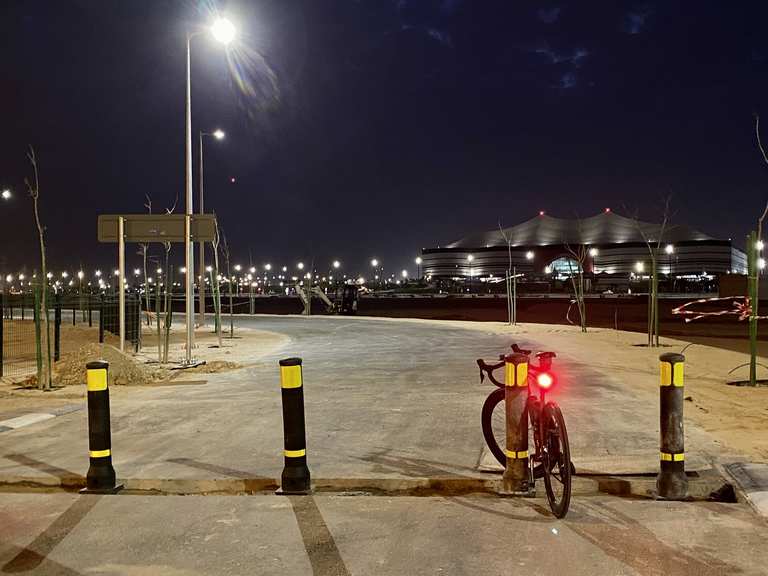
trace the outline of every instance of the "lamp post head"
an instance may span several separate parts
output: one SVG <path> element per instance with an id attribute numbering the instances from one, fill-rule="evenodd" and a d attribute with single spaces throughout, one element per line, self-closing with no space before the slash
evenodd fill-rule
<path id="1" fill-rule="evenodd" d="M 674 247 L 672 244 L 668 244 L 665 246 L 665 250 L 666 254 L 672 254 L 674 251 Z"/>
<path id="2" fill-rule="evenodd" d="M 379 263 L 377 259 L 376 260 L 375 258 L 371 260 L 371 266 L 373 267 L 377 267 Z"/>
<path id="3" fill-rule="evenodd" d="M 417 265 L 421 265 L 422 263 L 422 259 L 421 257 L 417 257 L 415 258 L 415 262 Z"/>
<path id="4" fill-rule="evenodd" d="M 212 134 L 217 140 L 221 140 L 225 138 L 225 133 L 224 131 L 220 129 L 216 129 Z"/>
<path id="5" fill-rule="evenodd" d="M 598 249 L 593 247 L 589 249 L 589 255 L 592 257 L 594 257 L 598 255 Z"/>
<path id="6" fill-rule="evenodd" d="M 341 264 L 338 260 L 334 260 L 332 264 L 334 269 L 338 269 L 339 268 Z"/>
<path id="7" fill-rule="evenodd" d="M 3 200 L 7 200 L 11 199 L 12 195 L 10 189 L 4 189 L 0 194 Z"/>
<path id="8" fill-rule="evenodd" d="M 226 45 L 230 43 L 234 39 L 236 32 L 235 28 L 232 22 L 225 18 L 218 18 L 211 27 L 211 32 L 216 40 Z"/>

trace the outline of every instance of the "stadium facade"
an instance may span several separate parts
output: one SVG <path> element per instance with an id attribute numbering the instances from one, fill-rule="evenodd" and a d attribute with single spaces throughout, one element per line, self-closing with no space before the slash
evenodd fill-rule
<path id="1" fill-rule="evenodd" d="M 564 219 L 542 214 L 515 226 L 467 236 L 446 246 L 422 250 L 423 273 L 428 277 L 462 279 L 471 277 L 482 279 L 504 276 L 510 261 L 518 274 L 542 277 L 563 275 L 578 268 L 573 254 L 585 249 L 584 272 L 590 275 L 624 277 L 642 275 L 650 270 L 649 242 L 655 246 L 662 231 L 660 224 L 639 221 L 622 216 L 608 209 L 596 215 L 582 219 Z M 730 239 L 717 239 L 684 225 L 667 225 L 663 232 L 658 263 L 660 273 L 674 277 L 695 277 L 746 273 L 746 254 L 733 246 Z"/>

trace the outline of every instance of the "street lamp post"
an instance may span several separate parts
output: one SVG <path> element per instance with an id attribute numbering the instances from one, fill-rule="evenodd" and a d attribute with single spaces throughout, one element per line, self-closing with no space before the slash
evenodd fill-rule
<path id="1" fill-rule="evenodd" d="M 200 32 L 187 33 L 186 52 L 186 88 L 185 157 L 186 161 L 185 182 L 185 267 L 187 271 L 185 282 L 186 326 L 187 335 L 185 364 L 192 364 L 192 350 L 194 343 L 194 263 L 193 244 L 191 240 L 191 220 L 193 212 L 192 181 L 192 135 L 191 112 L 191 39 Z M 230 21 L 220 17 L 211 27 L 211 31 L 214 37 L 223 44 L 228 44 L 234 37 L 235 32 L 234 27 Z"/>
<path id="2" fill-rule="evenodd" d="M 199 132 L 199 213 L 204 215 L 204 172 L 203 137 L 212 136 L 218 140 L 224 139 L 225 134 L 222 130 L 218 129 L 213 132 Z M 200 326 L 205 326 L 205 278 L 204 274 L 205 268 L 205 242 L 199 242 L 199 268 L 200 272 L 199 295 L 200 300 L 199 307 L 199 322 Z"/>
<path id="3" fill-rule="evenodd" d="M 474 257 L 471 253 L 467 256 L 467 260 L 469 263 L 469 291 L 471 295 L 472 290 L 472 286 L 473 268 L 472 268 Z"/>
<path id="4" fill-rule="evenodd" d="M 420 282 L 422 279 L 421 264 L 422 266 L 422 258 L 419 256 L 415 258 L 415 262 L 417 266 L 417 278 L 418 278 Z"/>

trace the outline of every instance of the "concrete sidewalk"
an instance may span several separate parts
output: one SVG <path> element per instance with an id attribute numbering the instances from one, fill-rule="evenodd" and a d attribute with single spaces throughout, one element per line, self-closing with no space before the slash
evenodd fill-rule
<path id="1" fill-rule="evenodd" d="M 595 497 L 577 500 L 565 521 L 553 520 L 543 500 L 485 497 L 429 498 L 314 495 L 309 497 L 254 496 L 82 496 L 70 494 L 0 494 L 0 572 L 72 576 L 77 574 L 142 575 L 385 575 L 440 574 L 453 575 L 566 574 L 570 576 L 633 575 L 759 575 L 768 563 L 768 528 L 743 505 L 668 503 Z"/>

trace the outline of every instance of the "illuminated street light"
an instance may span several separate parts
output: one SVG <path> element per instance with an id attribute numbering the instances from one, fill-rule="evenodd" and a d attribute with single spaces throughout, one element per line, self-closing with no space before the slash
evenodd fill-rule
<path id="1" fill-rule="evenodd" d="M 758 251 L 762 250 L 764 246 L 764 242 L 762 240 L 758 240 L 756 243 L 756 247 Z"/>
<path id="2" fill-rule="evenodd" d="M 297 267 L 299 270 L 303 270 L 304 268 L 304 264 L 303 262 L 299 262 L 297 265 Z"/>
<path id="3" fill-rule="evenodd" d="M 674 247 L 672 244 L 668 244 L 665 246 L 665 250 L 666 254 L 671 255 L 674 251 Z"/>
<path id="4" fill-rule="evenodd" d="M 272 267 L 273 266 L 269 263 L 267 263 L 264 267 L 265 270 L 267 271 L 271 271 Z"/>
<path id="5" fill-rule="evenodd" d="M 102 273 L 100 270 L 96 270 L 95 272 L 95 276 L 97 277 L 101 277 Z"/>
<path id="6" fill-rule="evenodd" d="M 207 266 L 206 269 L 207 272 L 211 273 L 213 270 L 212 266 Z"/>
<path id="7" fill-rule="evenodd" d="M 217 140 L 221 140 L 225 137 L 225 133 L 224 131 L 220 129 L 216 129 L 212 134 Z"/>
<path id="8" fill-rule="evenodd" d="M 401 273 L 401 274 L 403 278 L 407 278 L 408 277 L 408 273 L 407 270 L 403 269 Z"/>
<path id="9" fill-rule="evenodd" d="M 81 269 L 77 274 L 78 279 L 82 280 L 83 279 L 85 275 L 83 271 Z"/>
<path id="10" fill-rule="evenodd" d="M 474 260 L 474 256 L 471 254 L 470 253 L 467 257 L 467 261 L 470 262 L 472 262 Z"/>
<path id="11" fill-rule="evenodd" d="M 256 267 L 252 266 L 249 268 L 249 272 L 252 274 L 255 274 L 256 272 Z"/>
<path id="12" fill-rule="evenodd" d="M 13 276 L 10 274 L 9 273 L 6 277 L 6 282 L 9 283 L 13 282 Z"/>
<path id="13" fill-rule="evenodd" d="M 46 275 L 47 278 L 50 279 L 53 277 L 53 273 L 52 272 L 48 272 Z"/>
<path id="14" fill-rule="evenodd" d="M 766 263 L 765 259 L 761 258 L 759 259 L 758 260 L 758 268 L 761 269 L 761 270 L 765 268 Z"/>
<path id="15" fill-rule="evenodd" d="M 332 265 L 334 269 L 338 269 L 339 268 L 341 264 L 338 260 L 334 260 L 332 264 Z"/>
<path id="16" fill-rule="evenodd" d="M 134 275 L 138 277 L 141 273 L 141 270 L 137 268 L 138 269 L 134 269 Z"/>
<path id="17" fill-rule="evenodd" d="M 187 269 L 185 268 L 187 267 L 180 267 L 180 270 L 179 270 L 181 274 L 186 274 Z"/>
<path id="18" fill-rule="evenodd" d="M 241 265 L 237 264 L 234 267 L 235 271 L 239 272 L 240 270 L 241 272 Z"/>
<path id="19" fill-rule="evenodd" d="M 234 38 L 236 33 L 236 29 L 231 21 L 225 18 L 218 18 L 211 27 L 211 32 L 215 39 L 225 45 L 229 44 Z"/>
<path id="20" fill-rule="evenodd" d="M 374 259 L 371 260 L 371 266 L 375 268 L 376 267 L 379 265 L 378 260 L 374 258 Z"/>
<path id="21" fill-rule="evenodd" d="M 526 254 L 526 259 L 528 260 L 532 260 L 534 257 L 534 252 L 532 251 L 527 251 Z"/>
<path id="22" fill-rule="evenodd" d="M 282 268 L 282 272 L 287 272 L 287 268 L 288 270 L 287 266 L 283 266 Z"/>
<path id="23" fill-rule="evenodd" d="M 598 255 L 599 252 L 598 249 L 593 247 L 594 248 L 590 248 L 589 253 L 590 256 L 594 258 L 594 257 Z"/>
<path id="24" fill-rule="evenodd" d="M 1 194 L 3 200 L 9 200 L 12 198 L 12 194 L 10 190 L 11 189 L 4 189 Z"/>
<path id="25" fill-rule="evenodd" d="M 414 260 L 417 265 L 421 265 L 422 263 L 422 258 L 420 257 L 416 257 L 415 260 Z"/>
<path id="26" fill-rule="evenodd" d="M 640 261 L 639 261 L 635 263 L 635 268 L 637 272 L 642 273 L 644 270 L 644 263 Z"/>
<path id="27" fill-rule="evenodd" d="M 63 278 L 67 278 L 69 276 L 68 272 L 65 271 L 61 273 L 61 277 Z"/>

